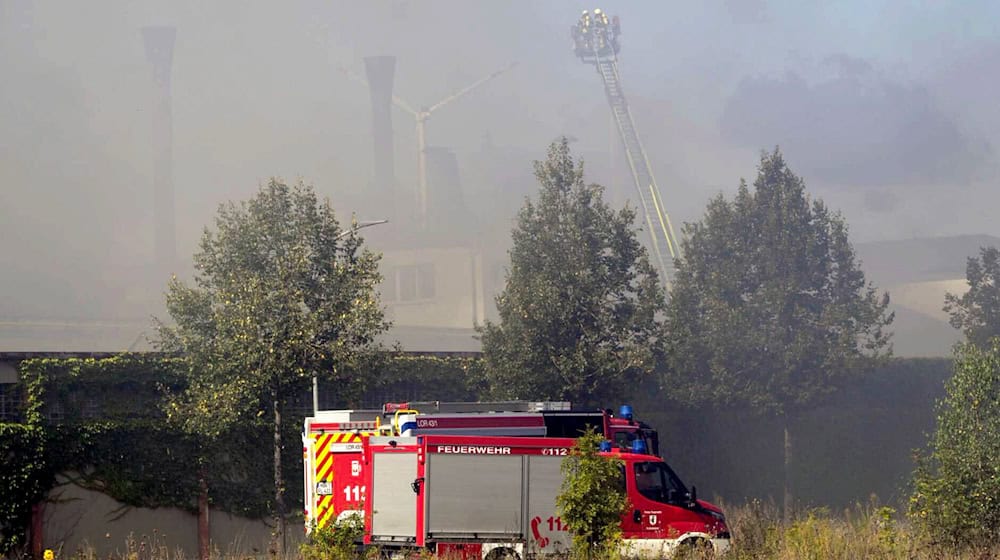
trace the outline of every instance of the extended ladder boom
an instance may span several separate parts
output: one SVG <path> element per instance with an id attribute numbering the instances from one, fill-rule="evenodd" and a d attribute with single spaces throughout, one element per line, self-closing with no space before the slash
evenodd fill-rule
<path id="1" fill-rule="evenodd" d="M 601 76 L 605 87 L 605 91 L 626 155 L 650 238 L 652 258 L 660 273 L 665 286 L 668 290 L 674 276 L 674 259 L 680 256 L 678 243 L 670 220 L 663 203 L 644 148 L 640 139 L 621 85 L 616 56 L 618 50 L 617 19 L 613 26 L 601 25 L 599 21 L 592 24 L 574 26 L 573 33 L 577 45 L 576 52 L 584 62 L 593 63 Z"/>

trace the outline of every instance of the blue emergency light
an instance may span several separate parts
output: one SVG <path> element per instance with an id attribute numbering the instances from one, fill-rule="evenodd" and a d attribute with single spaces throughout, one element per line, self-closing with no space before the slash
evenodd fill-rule
<path id="1" fill-rule="evenodd" d="M 641 439 L 636 439 L 632 441 L 632 452 L 636 454 L 646 454 L 647 452 L 645 441 Z"/>
<path id="2" fill-rule="evenodd" d="M 612 446 L 611 442 L 607 440 L 604 440 L 600 442 L 600 446 L 599 450 L 602 452 L 609 452 L 612 450 Z"/>
<path id="3" fill-rule="evenodd" d="M 621 405 L 619 412 L 619 416 L 628 420 L 632 420 L 633 416 L 633 410 L 630 405 L 624 404 L 626 405 Z"/>

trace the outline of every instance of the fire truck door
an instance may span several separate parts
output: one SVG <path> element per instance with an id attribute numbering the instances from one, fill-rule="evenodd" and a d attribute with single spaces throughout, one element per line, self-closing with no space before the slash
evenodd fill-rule
<path id="1" fill-rule="evenodd" d="M 565 523 L 557 512 L 556 498 L 561 488 L 563 477 L 561 470 L 562 456 L 530 456 L 528 463 L 528 511 L 527 552 L 531 554 L 548 553 L 564 553 L 569 550 L 571 543 L 571 536 Z"/>
<path id="2" fill-rule="evenodd" d="M 371 509 L 372 513 L 371 534 L 381 538 L 416 538 L 415 496 L 411 486 L 417 477 L 417 453 L 401 452 L 399 453 L 375 453 L 372 458 L 372 469 Z"/>

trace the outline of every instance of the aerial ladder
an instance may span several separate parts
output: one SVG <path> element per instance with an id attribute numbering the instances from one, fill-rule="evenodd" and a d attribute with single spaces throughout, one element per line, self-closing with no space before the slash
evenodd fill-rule
<path id="1" fill-rule="evenodd" d="M 620 28 L 617 16 L 610 18 L 598 8 L 591 14 L 585 11 L 579 22 L 571 28 L 575 54 L 584 62 L 595 66 L 603 81 L 607 98 L 625 151 L 649 235 L 652 258 L 668 293 L 674 278 L 674 260 L 680 256 L 680 248 L 671 223 L 662 200 L 645 150 L 640 139 L 621 85 L 617 56 L 620 49 L 619 37 Z"/>

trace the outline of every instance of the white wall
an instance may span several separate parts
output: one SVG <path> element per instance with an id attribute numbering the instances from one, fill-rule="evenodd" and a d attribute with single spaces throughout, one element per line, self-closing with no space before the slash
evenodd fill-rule
<path id="1" fill-rule="evenodd" d="M 483 322 L 485 310 L 482 271 L 482 258 L 478 251 L 468 248 L 457 247 L 406 251 L 384 251 L 381 270 L 385 279 L 381 287 L 382 302 L 386 305 L 389 317 L 396 327 L 420 327 L 470 329 Z M 425 270 L 432 270 L 433 287 L 419 286 L 421 293 L 405 295 L 404 283 L 412 279 L 414 270 L 421 267 Z M 400 274 L 405 268 L 406 274 Z"/>
<path id="2" fill-rule="evenodd" d="M 165 548 L 171 557 L 197 558 L 197 515 L 175 508 L 136 508 L 124 505 L 101 493 L 65 483 L 51 491 L 44 512 L 44 547 L 59 551 L 58 557 L 67 558 L 81 550 L 93 549 L 97 558 L 125 557 L 130 550 L 136 550 L 144 540 L 147 552 L 153 546 Z M 267 556 L 271 527 L 263 521 L 243 518 L 214 510 L 210 512 L 211 547 L 224 556 L 261 557 Z M 287 529 L 287 551 L 294 552 L 302 540 L 304 531 L 298 523 L 291 523 Z M 130 539 L 135 543 L 133 549 L 129 544 Z"/>

